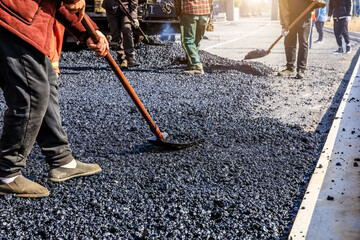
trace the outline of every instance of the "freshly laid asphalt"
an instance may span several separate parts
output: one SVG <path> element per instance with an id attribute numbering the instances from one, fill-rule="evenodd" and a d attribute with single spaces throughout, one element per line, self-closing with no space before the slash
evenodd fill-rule
<path id="1" fill-rule="evenodd" d="M 169 151 L 149 145 L 145 138 L 152 135 L 148 127 L 105 61 L 96 57 L 90 51 L 64 52 L 60 62 L 61 71 L 59 92 L 63 123 L 76 158 L 85 162 L 98 162 L 104 170 L 100 174 L 59 183 L 47 182 L 46 175 L 48 170 L 37 146 L 29 156 L 27 166 L 23 172 L 25 176 L 48 187 L 52 193 L 49 197 L 40 199 L 25 199 L 7 196 L 0 199 L 0 236 L 4 239 L 240 239 L 287 239 L 312 173 L 315 168 L 323 146 L 358 56 L 357 43 L 353 42 L 352 54 L 336 55 L 331 53 L 336 47 L 333 35 L 326 32 L 323 44 L 313 45 L 310 51 L 307 75 L 303 80 L 276 77 L 276 72 L 284 67 L 285 61 L 282 41 L 275 47 L 270 55 L 258 60 L 241 61 L 248 51 L 269 47 L 280 31 L 279 23 L 260 18 L 243 20 L 235 23 L 216 23 L 214 32 L 207 32 L 201 46 L 201 57 L 205 67 L 205 74 L 201 76 L 190 76 L 182 73 L 184 52 L 178 43 L 161 46 L 151 46 L 141 45 L 137 47 L 139 67 L 123 72 L 160 129 L 169 133 L 173 141 L 187 141 L 203 137 L 205 142 L 197 146 L 179 151 Z M 2 98 L 2 113 L 6 108 Z"/>

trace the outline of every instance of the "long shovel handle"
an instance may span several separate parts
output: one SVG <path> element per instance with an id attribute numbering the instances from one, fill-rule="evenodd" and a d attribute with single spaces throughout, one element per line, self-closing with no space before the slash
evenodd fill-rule
<path id="1" fill-rule="evenodd" d="M 290 31 L 295 24 L 303 17 L 304 17 L 305 14 L 309 12 L 308 11 L 316 5 L 317 1 L 315 0 L 294 20 L 286 30 L 286 31 Z M 267 54 L 269 54 L 272 48 L 280 41 L 283 36 L 284 35 L 280 35 L 276 40 L 270 47 L 267 51 Z"/>
<path id="2" fill-rule="evenodd" d="M 159 140 L 164 141 L 164 138 L 160 130 L 152 119 L 148 112 L 145 108 L 135 92 L 126 78 L 113 58 L 110 53 L 111 52 L 107 52 L 107 54 L 105 57 L 106 61 L 107 61 L 118 78 L 129 95 L 148 124 L 151 130 Z M 98 42 L 100 38 L 93 27 L 89 20 L 87 15 L 86 14 L 81 22 L 85 28 L 87 32 L 93 41 L 96 43 Z"/>
<path id="3" fill-rule="evenodd" d="M 130 19 L 134 24 L 135 22 L 135 20 L 134 19 L 128 11 L 125 6 L 122 2 L 123 1 L 119 0 L 118 1 L 120 4 L 122 8 L 126 14 Z M 139 29 L 144 38 L 146 39 L 149 44 L 150 42 L 149 40 L 143 31 L 139 25 Z"/>

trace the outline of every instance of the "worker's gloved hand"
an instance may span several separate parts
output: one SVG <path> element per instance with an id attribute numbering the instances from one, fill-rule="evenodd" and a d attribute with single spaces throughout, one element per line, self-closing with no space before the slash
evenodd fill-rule
<path id="1" fill-rule="evenodd" d="M 71 13 L 74 14 L 78 12 L 79 12 L 78 17 L 78 21 L 80 22 L 82 20 L 85 13 L 85 7 L 86 5 L 85 0 L 79 0 L 79 1 L 73 4 L 68 4 L 64 3 L 64 7 Z"/>
<path id="2" fill-rule="evenodd" d="M 328 15 L 327 22 L 330 22 L 331 17 L 329 16 Z"/>
<path id="3" fill-rule="evenodd" d="M 139 28 L 140 25 L 138 19 L 134 19 L 134 26 L 136 29 Z"/>
<path id="4" fill-rule="evenodd" d="M 282 29 L 282 36 L 285 37 L 288 35 L 289 31 L 285 30 L 287 29 Z"/>
<path id="5" fill-rule="evenodd" d="M 100 31 L 96 30 L 96 32 L 98 35 L 100 39 L 99 39 L 98 43 L 96 43 L 90 38 L 87 39 L 86 43 L 89 49 L 95 51 L 97 56 L 101 57 L 105 57 L 107 54 L 109 50 L 109 44 L 106 38 Z"/>
<path id="6" fill-rule="evenodd" d="M 346 16 L 346 20 L 348 23 L 351 19 L 351 16 Z"/>

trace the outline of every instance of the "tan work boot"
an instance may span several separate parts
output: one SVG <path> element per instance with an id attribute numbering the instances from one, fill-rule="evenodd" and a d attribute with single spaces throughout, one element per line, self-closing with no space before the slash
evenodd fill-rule
<path id="1" fill-rule="evenodd" d="M 202 74 L 200 75 L 204 74 L 203 66 L 201 65 L 197 65 L 199 66 L 187 66 L 185 70 L 184 69 L 184 73 L 191 74 Z"/>
<path id="2" fill-rule="evenodd" d="M 128 64 L 127 60 L 122 60 L 120 63 L 120 69 L 128 68 Z"/>
<path id="3" fill-rule="evenodd" d="M 283 77 L 292 75 L 295 71 L 293 69 L 287 68 L 283 70 L 279 72 L 278 71 L 278 76 L 279 76 Z"/>
<path id="4" fill-rule="evenodd" d="M 101 171 L 100 165 L 96 164 L 91 164 L 83 163 L 79 161 L 76 160 L 76 164 L 77 164 L 75 168 L 69 168 L 59 167 L 51 169 L 49 173 L 48 178 L 50 181 L 59 182 L 67 180 L 71 178 L 76 177 L 90 175 L 94 174 Z"/>
<path id="5" fill-rule="evenodd" d="M 14 194 L 19 197 L 45 197 L 49 195 L 50 193 L 48 189 L 39 184 L 28 179 L 21 175 L 18 175 L 12 182 L 8 183 L 6 183 L 2 181 L 0 181 L 0 195 L 3 195 Z"/>
<path id="6" fill-rule="evenodd" d="M 138 62 L 137 64 L 136 61 L 133 59 L 129 59 L 127 62 L 127 67 L 130 67 L 128 68 L 133 67 L 139 66 Z"/>

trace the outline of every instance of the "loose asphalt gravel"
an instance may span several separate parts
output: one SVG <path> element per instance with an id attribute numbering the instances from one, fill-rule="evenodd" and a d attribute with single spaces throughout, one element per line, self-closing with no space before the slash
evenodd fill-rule
<path id="1" fill-rule="evenodd" d="M 201 56 L 205 70 L 204 76 L 182 74 L 184 53 L 178 43 L 161 46 L 148 46 L 141 43 L 137 48 L 139 67 L 123 72 L 154 120 L 162 131 L 168 132 L 172 141 L 182 142 L 202 138 L 206 140 L 201 145 L 178 151 L 170 151 L 147 144 L 146 138 L 153 136 L 146 123 L 106 62 L 87 50 L 63 53 L 61 61 L 61 75 L 59 81 L 60 100 L 63 122 L 76 159 L 86 162 L 97 162 L 104 170 L 99 174 L 58 183 L 47 181 L 48 168 L 36 145 L 28 158 L 27 166 L 23 172 L 25 176 L 48 187 L 52 193 L 49 197 L 38 199 L 17 198 L 10 195 L 0 199 L 0 239 L 286 239 L 320 152 L 343 88 L 346 84 L 351 56 L 341 56 L 342 62 L 334 61 L 309 67 L 306 79 L 281 78 L 274 75 L 274 69 L 255 61 L 235 61 L 218 57 L 202 51 Z M 301 93 L 304 88 L 313 93 L 312 100 L 304 101 Z M 292 119 L 292 123 L 284 123 L 279 113 Z M 1 111 L 5 111 L 4 101 L 1 97 Z M 281 111 L 289 104 L 292 111 Z M 310 110 L 319 105 L 315 113 Z"/>

